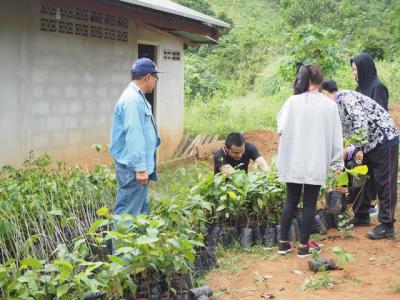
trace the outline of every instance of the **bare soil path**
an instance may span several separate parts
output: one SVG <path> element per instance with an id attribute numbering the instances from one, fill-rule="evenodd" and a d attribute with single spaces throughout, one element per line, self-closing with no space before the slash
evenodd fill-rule
<path id="1" fill-rule="evenodd" d="M 365 237 L 366 232 L 371 228 L 353 228 L 354 237 L 343 239 L 337 230 L 331 229 L 327 235 L 322 236 L 319 242 L 324 244 L 321 254 L 322 257 L 336 259 L 330 250 L 334 247 L 338 246 L 354 255 L 354 261 L 346 263 L 343 270 L 329 271 L 329 277 L 335 282 L 332 289 L 324 287 L 316 290 L 309 289 L 302 290 L 303 283 L 308 279 L 316 279 L 321 278 L 322 274 L 315 274 L 308 270 L 307 259 L 298 258 L 295 251 L 286 256 L 278 256 L 275 249 L 269 251 L 260 249 L 257 250 L 257 255 L 240 251 L 220 260 L 220 269 L 212 272 L 209 276 L 209 284 L 215 292 L 215 299 L 342 299 L 400 299 L 400 290 L 396 294 L 395 290 L 400 288 L 400 236 L 392 240 L 383 240 L 373 241 Z M 396 229 L 400 231 L 398 224 Z M 230 264 L 235 264 L 234 268 Z"/>

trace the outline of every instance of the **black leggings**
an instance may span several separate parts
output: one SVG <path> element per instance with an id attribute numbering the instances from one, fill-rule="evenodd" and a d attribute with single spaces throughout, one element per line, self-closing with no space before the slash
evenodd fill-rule
<path id="1" fill-rule="evenodd" d="M 311 231 L 315 221 L 315 214 L 316 204 L 321 186 L 319 185 L 298 184 L 294 183 L 286 183 L 286 194 L 287 198 L 283 209 L 280 221 L 281 229 L 281 241 L 289 241 L 289 232 L 296 209 L 301 197 L 302 191 L 304 186 L 303 206 L 303 210 L 301 222 L 300 235 L 300 243 L 307 245 Z"/>

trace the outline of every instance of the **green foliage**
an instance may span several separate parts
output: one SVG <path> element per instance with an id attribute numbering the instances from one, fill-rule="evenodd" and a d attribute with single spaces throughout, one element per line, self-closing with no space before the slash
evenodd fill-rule
<path id="1" fill-rule="evenodd" d="M 353 145 L 357 147 L 360 147 L 369 141 L 366 140 L 367 137 L 366 134 L 364 130 L 360 128 L 361 129 L 357 129 L 353 135 L 351 135 L 349 139 L 345 139 L 344 144 L 345 147 L 351 145 Z"/>
<path id="2" fill-rule="evenodd" d="M 222 93 L 222 84 L 214 73 L 212 73 L 204 58 L 197 55 L 191 54 L 187 54 L 185 57 L 185 62 L 186 66 L 185 71 L 185 87 L 184 91 L 185 95 L 185 104 L 188 105 L 195 103 L 207 102 L 211 99 L 216 95 Z"/>
<path id="3" fill-rule="evenodd" d="M 297 69 L 301 64 L 316 63 L 320 65 L 325 75 L 329 77 L 334 75 L 341 62 L 337 54 L 336 43 L 335 45 L 334 38 L 335 32 L 331 30 L 323 31 L 312 25 L 306 25 L 300 27 L 295 30 L 292 38 L 288 46 L 288 52 L 289 56 L 287 62 L 281 66 L 280 73 L 283 78 L 287 81 L 292 81 L 296 74 Z"/>
<path id="4" fill-rule="evenodd" d="M 353 228 L 353 224 L 350 223 L 351 219 L 351 217 L 349 214 L 345 213 L 338 215 L 338 228 L 341 233 L 342 233 L 344 239 L 345 238 L 349 238 L 354 236 L 353 231 L 352 233 L 351 228 Z"/>
<path id="5" fill-rule="evenodd" d="M 281 90 L 278 94 L 272 97 L 268 98 L 252 94 L 245 97 L 240 97 L 233 99 L 228 99 L 224 100 L 218 99 L 214 99 L 206 103 L 186 107 L 185 114 L 185 131 L 193 136 L 199 133 L 205 133 L 212 134 L 219 133 L 221 138 L 233 131 L 241 132 L 253 129 L 263 129 L 276 130 L 276 116 L 283 102 L 287 99 L 290 94 L 290 90 L 286 88 Z"/>
<path id="6" fill-rule="evenodd" d="M 349 182 L 349 174 L 353 176 L 363 176 L 367 175 L 368 171 L 368 167 L 365 165 L 361 165 L 350 169 L 346 169 L 338 175 L 335 176 L 333 172 L 331 170 L 329 173 L 327 180 L 325 189 L 329 190 L 344 186 L 348 186 Z"/>
<path id="7" fill-rule="evenodd" d="M 396 282 L 392 282 L 389 286 L 389 289 L 395 293 L 400 293 L 400 283 Z"/>
<path id="8" fill-rule="evenodd" d="M 306 24 L 311 24 L 316 25 L 325 24 L 329 26 L 333 25 L 338 13 L 338 1 L 328 0 L 281 0 L 280 2 L 283 9 L 283 16 L 290 26 L 294 28 Z"/>
<path id="9" fill-rule="evenodd" d="M 209 101 L 214 97 L 223 98 L 227 96 L 245 95 L 255 83 L 259 74 L 267 64 L 269 55 L 274 55 L 283 48 L 285 42 L 275 37 L 282 34 L 282 27 L 286 26 L 277 17 L 277 11 L 269 4 L 258 0 L 250 6 L 243 6 L 240 1 L 209 1 L 219 16 L 226 15 L 222 18 L 232 18 L 235 25 L 231 30 L 220 38 L 218 46 L 210 46 L 204 45 L 194 50 L 187 50 L 189 54 L 185 61 L 185 76 L 189 79 L 185 83 L 185 103 L 196 103 L 196 100 Z M 235 14 L 232 8 L 240 10 L 240 16 Z M 196 74 L 200 76 L 205 79 L 198 78 Z M 242 19 L 243 14 L 247 17 Z M 194 83 L 190 82 L 193 77 Z"/>
<path id="10" fill-rule="evenodd" d="M 106 299 L 120 299 L 141 292 L 147 296 L 150 289 L 150 283 L 154 274 L 163 274 L 169 289 L 172 291 L 171 281 L 174 274 L 181 274 L 189 271 L 190 263 L 194 261 L 195 247 L 202 246 L 201 236 L 182 224 L 173 228 L 168 225 L 168 219 L 156 215 L 134 217 L 130 215 L 114 216 L 110 215 L 107 209 L 103 208 L 98 211 L 101 217 L 90 228 L 88 237 L 95 240 L 100 250 L 106 240 L 113 240 L 115 247 L 115 255 L 108 255 L 109 261 L 91 261 L 85 239 L 78 239 L 71 248 L 63 244 L 58 245 L 56 252 L 56 260 L 49 262 L 29 257 L 23 259 L 19 264 L 14 258 L 0 265 L 0 295 L 2 299 L 44 299 L 83 299 L 93 293 L 102 293 Z M 115 231 L 107 231 L 113 224 Z"/>
<path id="11" fill-rule="evenodd" d="M 211 16 L 215 16 L 215 14 L 210 5 L 207 1 L 203 0 L 177 0 L 176 2 L 180 4 L 190 8 L 207 15 Z"/>
<path id="12" fill-rule="evenodd" d="M 339 247 L 335 247 L 331 249 L 331 252 L 337 256 L 339 266 L 343 266 L 346 262 L 352 262 L 354 259 L 353 255 L 350 253 Z"/>
<path id="13" fill-rule="evenodd" d="M 306 290 L 310 289 L 315 290 L 325 287 L 329 288 L 333 288 L 335 283 L 329 276 L 328 272 L 325 270 L 326 271 L 322 271 L 322 275 L 318 278 L 317 279 L 309 278 L 306 279 L 301 286 L 301 290 Z"/>
<path id="14" fill-rule="evenodd" d="M 199 183 L 192 188 L 192 194 L 195 198 L 200 197 L 210 203 L 210 210 L 207 215 L 207 220 L 211 222 L 215 221 L 228 224 L 247 223 L 256 221 L 274 224 L 278 222 L 285 198 L 285 192 L 284 185 L 277 180 L 277 173 L 275 167 L 271 166 L 268 173 L 260 172 L 254 172 L 247 174 L 243 171 L 237 170 L 231 175 L 218 174 L 214 176 L 211 172 L 201 177 Z"/>
<path id="15" fill-rule="evenodd" d="M 98 165 L 89 173 L 78 166 L 71 168 L 62 163 L 53 163 L 48 155 L 43 155 L 35 159 L 32 154 L 25 162 L 23 168 L 18 169 L 11 166 L 4 166 L 0 171 L 0 252 L 2 256 L 0 261 L 5 261 L 13 257 L 19 260 L 24 256 L 36 257 L 40 259 L 51 259 L 51 254 L 56 248 L 58 243 L 70 244 L 73 238 L 86 232 L 95 216 L 96 210 L 102 206 L 111 206 L 114 201 L 115 183 L 115 178 L 111 169 L 103 165 Z"/>

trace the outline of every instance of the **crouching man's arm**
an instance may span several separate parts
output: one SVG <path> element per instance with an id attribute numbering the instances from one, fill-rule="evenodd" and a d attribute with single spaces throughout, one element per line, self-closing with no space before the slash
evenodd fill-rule
<path id="1" fill-rule="evenodd" d="M 255 160 L 254 168 L 257 169 L 259 167 L 262 171 L 267 172 L 269 169 L 268 162 L 267 164 L 266 160 L 261 156 L 259 157 Z"/>

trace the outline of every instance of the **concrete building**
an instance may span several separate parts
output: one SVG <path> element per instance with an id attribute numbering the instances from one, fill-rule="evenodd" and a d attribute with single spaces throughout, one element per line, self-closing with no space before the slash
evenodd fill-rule
<path id="1" fill-rule="evenodd" d="M 48 153 L 56 160 L 90 165 L 97 159 L 91 144 L 108 144 L 113 108 L 121 93 L 130 80 L 130 67 L 134 59 L 141 57 L 149 57 L 155 60 L 159 68 L 164 71 L 153 94 L 148 97 L 153 106 L 153 112 L 160 131 L 162 142 L 160 157 L 165 160 L 172 155 L 183 134 L 183 67 L 184 47 L 201 42 L 214 42 L 218 39 L 219 29 L 230 25 L 223 22 L 167 0 L 21 0 L 1 0 L 0 8 L 0 166 L 6 164 L 20 164 L 32 149 L 37 154 Z"/>

